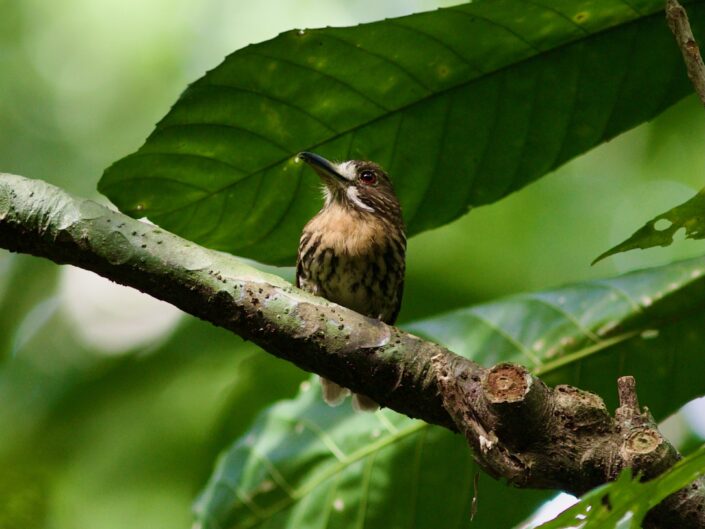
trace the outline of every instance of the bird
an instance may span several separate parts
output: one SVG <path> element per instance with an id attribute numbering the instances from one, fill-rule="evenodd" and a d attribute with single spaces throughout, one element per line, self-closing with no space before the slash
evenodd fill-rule
<path id="1" fill-rule="evenodd" d="M 388 324 L 394 324 L 400 310 L 404 287 L 406 244 L 406 230 L 399 201 L 387 173 L 377 164 L 371 161 L 353 160 L 334 163 L 312 152 L 300 152 L 297 158 L 310 166 L 322 180 L 324 202 L 322 208 L 303 228 L 297 253 L 296 280 L 297 287 L 369 317 L 378 319 Z M 338 406 L 351 391 L 321 376 L 323 400 L 332 406 Z M 353 408 L 362 411 L 374 411 L 380 406 L 372 399 L 362 394 L 353 394 Z"/>

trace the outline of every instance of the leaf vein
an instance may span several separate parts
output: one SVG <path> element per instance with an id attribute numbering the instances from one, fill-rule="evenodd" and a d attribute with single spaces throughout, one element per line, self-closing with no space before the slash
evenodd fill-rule
<path id="1" fill-rule="evenodd" d="M 391 26 L 392 26 L 404 29 L 421 35 L 438 44 L 457 58 L 466 66 L 467 66 L 480 75 L 486 74 L 485 72 L 475 65 L 471 63 L 462 55 L 447 43 L 441 39 L 430 33 L 423 31 L 417 27 L 401 23 L 392 19 L 390 19 L 385 22 Z"/>
<path id="2" fill-rule="evenodd" d="M 582 325 L 578 319 L 564 308 L 558 304 L 550 301 L 538 295 L 532 294 L 525 294 L 519 297 L 521 298 L 536 302 L 541 304 L 556 312 L 568 320 L 588 339 L 596 343 L 600 341 L 599 337 L 589 329 Z"/>
<path id="3" fill-rule="evenodd" d="M 446 9 L 452 12 L 459 13 L 466 17 L 477 20 L 483 21 L 495 27 L 502 29 L 516 38 L 535 52 L 540 54 L 541 50 L 523 36 L 507 26 L 491 19 L 475 13 L 468 13 L 463 10 L 456 7 L 451 7 Z"/>
<path id="4" fill-rule="evenodd" d="M 276 148 L 287 154 L 290 152 L 290 149 L 276 142 L 270 138 L 260 133 L 244 127 L 242 126 L 229 123 L 211 123 L 187 122 L 181 123 L 175 122 L 163 125 L 159 128 L 159 132 L 163 132 L 165 130 L 176 128 L 188 128 L 195 127 L 231 129 L 251 135 Z"/>
<path id="5" fill-rule="evenodd" d="M 386 63 L 393 66 L 426 91 L 428 96 L 434 92 L 429 87 L 406 68 L 399 63 L 379 53 L 372 51 L 357 44 L 351 42 L 339 36 L 329 33 L 324 36 L 331 39 L 345 44 L 354 50 L 358 52 L 364 53 L 377 58 Z"/>
<path id="6" fill-rule="evenodd" d="M 548 11 L 552 12 L 568 22 L 574 27 L 581 31 L 584 34 L 588 35 L 591 33 L 580 24 L 569 16 L 550 5 L 546 5 L 534 0 L 523 0 L 527 3 L 544 9 Z"/>
<path id="7" fill-rule="evenodd" d="M 259 50 L 255 51 L 251 50 L 247 53 L 269 59 L 275 60 L 316 74 L 331 80 L 343 86 L 384 112 L 388 112 L 392 109 L 390 109 L 373 99 L 368 95 L 345 81 L 325 72 L 310 67 L 310 66 L 279 56 L 267 54 Z"/>
<path id="8" fill-rule="evenodd" d="M 335 129 L 309 111 L 284 99 L 279 98 L 267 92 L 248 89 L 239 86 L 215 83 L 209 83 L 203 86 L 222 88 L 228 90 L 232 90 L 253 95 L 257 97 L 261 97 L 268 100 L 294 110 L 300 113 L 314 121 L 332 133 L 338 133 L 339 131 Z"/>
<path id="9" fill-rule="evenodd" d="M 540 366 L 541 362 L 539 358 L 531 352 L 531 350 L 503 329 L 475 311 L 471 310 L 468 314 L 494 331 L 509 343 L 520 353 L 521 353 L 533 363 L 535 367 Z"/>

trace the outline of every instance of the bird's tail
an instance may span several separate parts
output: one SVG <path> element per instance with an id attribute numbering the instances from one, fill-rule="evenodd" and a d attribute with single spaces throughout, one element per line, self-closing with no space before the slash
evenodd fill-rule
<path id="1" fill-rule="evenodd" d="M 322 388 L 322 395 L 325 402 L 331 406 L 339 406 L 345 399 L 351 393 L 349 389 L 343 387 L 330 380 L 320 377 L 320 380 Z"/>
<path id="2" fill-rule="evenodd" d="M 349 389 L 345 388 L 330 380 L 320 377 L 323 398 L 326 403 L 331 406 L 339 406 L 351 392 Z M 373 412 L 379 410 L 379 405 L 374 400 L 364 395 L 355 393 L 353 395 L 352 406 L 355 411 L 364 411 Z"/>
<path id="3" fill-rule="evenodd" d="M 376 412 L 379 408 L 379 404 L 370 398 L 364 395 L 355 393 L 353 395 L 352 402 L 353 410 L 361 412 Z"/>

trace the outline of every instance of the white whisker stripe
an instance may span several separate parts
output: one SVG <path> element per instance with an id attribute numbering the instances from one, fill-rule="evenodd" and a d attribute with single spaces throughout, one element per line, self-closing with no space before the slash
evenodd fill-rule
<path id="1" fill-rule="evenodd" d="M 370 212 L 374 212 L 373 208 L 363 202 L 359 197 L 357 188 L 351 185 L 347 189 L 346 193 L 351 202 L 352 202 L 361 209 Z"/>

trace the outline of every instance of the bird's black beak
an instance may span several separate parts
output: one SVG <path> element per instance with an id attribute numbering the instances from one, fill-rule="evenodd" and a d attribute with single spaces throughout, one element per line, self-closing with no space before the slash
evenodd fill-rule
<path id="1" fill-rule="evenodd" d="M 302 152 L 298 154 L 298 158 L 309 165 L 327 182 L 331 182 L 339 184 L 349 183 L 345 177 L 339 173 L 335 165 L 326 159 L 316 154 L 309 152 Z"/>

